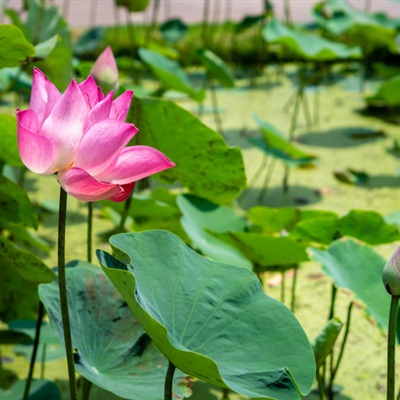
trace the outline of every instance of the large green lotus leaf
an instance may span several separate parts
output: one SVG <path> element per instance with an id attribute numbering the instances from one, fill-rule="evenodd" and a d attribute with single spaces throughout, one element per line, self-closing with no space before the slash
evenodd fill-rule
<path id="1" fill-rule="evenodd" d="M 337 216 L 334 212 L 321 210 L 305 210 L 289 207 L 272 208 L 263 206 L 257 206 L 248 210 L 248 219 L 255 225 L 251 229 L 256 232 L 261 230 L 263 233 L 270 234 L 275 234 L 280 232 L 283 230 L 291 232 L 300 221 L 304 221 L 308 219 L 323 218 L 337 218 Z"/>
<path id="2" fill-rule="evenodd" d="M 14 115 L 0 114 L 0 158 L 3 162 L 12 166 L 16 166 L 20 167 L 24 165 L 23 164 L 20 158 L 18 149 L 16 131 L 16 119 Z"/>
<path id="3" fill-rule="evenodd" d="M 2 226 L 2 221 L 9 223 L 20 224 L 24 226 L 32 227 L 36 229 L 38 225 L 37 217 L 34 208 L 29 199 L 25 191 L 19 186 L 10 180 L 3 176 L 0 176 L 0 202 L 1 206 L 0 211 L 0 226 Z"/>
<path id="4" fill-rule="evenodd" d="M 100 387 L 126 399 L 139 400 L 159 400 L 162 396 L 164 383 L 168 362 L 149 338 L 133 315 L 120 295 L 100 268 L 85 262 L 74 262 L 69 264 L 66 270 L 68 302 L 73 346 L 77 353 L 75 357 L 75 369 L 87 379 Z M 39 296 L 45 306 L 51 321 L 61 341 L 63 341 L 63 333 L 60 308 L 58 282 L 39 286 Z M 175 399 L 190 395 L 187 385 L 187 380 L 181 375 L 175 377 Z"/>
<path id="5" fill-rule="evenodd" d="M 246 269 L 208 260 L 187 247 L 178 237 L 166 231 L 147 231 L 149 232 L 121 234 L 111 237 L 110 242 L 118 259 L 98 249 L 97 254 L 103 269 L 122 295 L 146 331 L 161 350 L 176 367 L 188 374 L 217 385 L 229 387 L 235 391 L 254 398 L 289 400 L 299 398 L 298 390 L 303 394 L 308 392 L 313 382 L 315 370 L 314 357 L 305 334 L 291 312 L 281 303 L 265 295 L 256 276 Z"/>
<path id="6" fill-rule="evenodd" d="M 324 61 L 340 59 L 356 58 L 356 59 L 361 57 L 361 51 L 359 47 L 352 48 L 340 43 L 336 43 L 315 35 L 298 32 L 287 27 L 279 22 L 278 18 L 273 18 L 263 29 L 262 33 L 264 38 L 268 43 L 275 44 L 281 44 L 291 51 L 299 58 L 316 61 Z"/>
<path id="7" fill-rule="evenodd" d="M 332 277 L 335 285 L 340 288 L 351 290 L 357 299 L 363 303 L 367 316 L 372 317 L 380 329 L 386 330 L 389 312 L 390 297 L 384 288 L 382 282 L 382 271 L 387 261 L 374 251 L 370 246 L 359 243 L 352 239 L 346 238 L 332 243 L 326 251 L 316 249 L 312 249 L 312 258 L 321 263 L 323 272 Z"/>
<path id="8" fill-rule="evenodd" d="M 300 221 L 294 228 L 292 232 L 291 236 L 298 239 L 310 242 L 326 244 L 329 245 L 332 241 L 338 237 L 339 233 L 340 221 L 336 215 L 335 217 L 323 217 L 311 218 Z"/>
<path id="9" fill-rule="evenodd" d="M 34 56 L 35 50 L 32 44 L 28 42 L 23 33 L 19 28 L 13 25 L 4 25 L 0 25 L 0 46 L 1 50 L 0 59 L 0 68 L 19 66 L 25 62 L 27 58 Z"/>
<path id="10" fill-rule="evenodd" d="M 177 203 L 182 213 L 181 224 L 195 247 L 199 249 L 204 255 L 210 257 L 211 259 L 246 268 L 252 270 L 252 263 L 234 246 L 228 244 L 209 233 L 208 230 L 216 232 L 241 231 L 245 229 L 246 225 L 244 219 L 239 216 L 229 207 L 218 205 L 207 200 L 193 195 L 180 195 L 177 199 Z"/>
<path id="11" fill-rule="evenodd" d="M 365 99 L 368 105 L 380 107 L 392 107 L 400 105 L 400 75 L 387 80 L 379 87 L 374 95 L 370 96 Z"/>
<path id="12" fill-rule="evenodd" d="M 234 77 L 230 69 L 221 58 L 211 51 L 207 49 L 202 49 L 198 50 L 197 55 L 203 64 L 206 69 L 207 73 L 209 77 L 218 81 L 223 87 L 228 88 L 232 88 L 235 86 Z"/>
<path id="13" fill-rule="evenodd" d="M 45 60 L 37 63 L 36 64 L 59 89 L 64 90 L 70 82 L 72 78 L 72 53 L 71 34 L 70 29 L 65 19 L 61 16 L 59 7 L 46 5 L 45 3 L 39 0 L 27 0 L 28 10 L 27 19 L 23 25 L 25 35 L 36 44 L 45 42 L 53 38 L 57 35 L 60 39 Z"/>
<path id="14" fill-rule="evenodd" d="M 389 243 L 400 240 L 400 235 L 398 226 L 386 223 L 382 216 L 378 212 L 359 210 L 352 210 L 340 220 L 340 232 L 342 236 L 351 236 L 361 240 L 372 245 L 375 245 Z"/>
<path id="15" fill-rule="evenodd" d="M 157 52 L 143 48 L 139 48 L 138 53 L 142 61 L 146 63 L 151 69 L 154 74 L 166 88 L 176 90 L 187 94 L 197 101 L 201 102 L 204 98 L 204 91 L 195 89 L 189 80 L 185 72 L 181 68 L 178 63 L 168 58 Z"/>
<path id="16" fill-rule="evenodd" d="M 228 235 L 233 239 L 237 246 L 249 260 L 260 268 L 276 267 L 294 264 L 309 260 L 306 250 L 307 244 L 297 242 L 286 236 L 268 236 L 264 234 L 249 232 L 230 232 L 229 234 L 217 235 L 223 239 L 224 235 Z"/>
<path id="17" fill-rule="evenodd" d="M 140 133 L 137 137 L 141 144 L 157 148 L 165 154 L 174 162 L 177 166 L 157 175 L 165 181 L 171 183 L 177 180 L 194 194 L 219 203 L 224 202 L 229 202 L 236 198 L 246 184 L 246 178 L 241 150 L 236 147 L 228 147 L 219 134 L 205 125 L 192 114 L 174 103 L 165 100 L 152 98 L 139 99 L 135 98 L 133 105 L 133 119 L 140 128 Z"/>
<path id="18" fill-rule="evenodd" d="M 41 283 L 45 283 L 53 281 L 55 277 L 55 275 L 38 257 L 33 254 L 21 249 L 18 249 L 11 241 L 0 235 L 0 253 L 2 257 L 2 262 L 6 262 L 8 264 L 8 268 L 22 277 L 27 281 L 36 284 Z"/>
<path id="19" fill-rule="evenodd" d="M 62 400 L 61 392 L 57 385 L 53 382 L 44 380 L 33 380 L 30 388 L 28 400 Z M 17 382 L 8 390 L 4 390 L 0 389 L 0 398 L 3 400 L 23 400 L 24 396 L 24 392 L 26 384 L 26 380 L 22 380 Z"/>
<path id="20" fill-rule="evenodd" d="M 252 143 L 269 155 L 281 160 L 290 166 L 297 166 L 311 164 L 316 162 L 317 157 L 311 154 L 306 153 L 299 149 L 290 142 L 284 136 L 279 130 L 267 122 L 262 120 L 258 116 L 253 116 L 262 133 L 263 137 L 261 138 L 248 138 Z"/>

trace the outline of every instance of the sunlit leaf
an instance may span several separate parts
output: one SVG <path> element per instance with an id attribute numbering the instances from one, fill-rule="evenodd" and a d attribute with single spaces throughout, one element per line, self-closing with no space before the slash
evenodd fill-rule
<path id="1" fill-rule="evenodd" d="M 192 114 L 174 103 L 160 99 L 151 98 L 139 99 L 135 98 L 133 105 L 133 119 L 140 128 L 140 134 L 136 138 L 142 144 L 154 147 L 160 150 L 176 163 L 176 167 L 157 175 L 167 182 L 171 183 L 177 181 L 189 189 L 192 193 L 215 202 L 226 202 L 234 200 L 245 186 L 246 180 L 242 155 L 240 149 L 228 147 L 219 134 L 206 126 Z"/>
<path id="2" fill-rule="evenodd" d="M 32 44 L 28 42 L 21 30 L 17 27 L 13 25 L 4 25 L 0 25 L 0 46 L 1 50 L 0 57 L 0 68 L 19 66 L 25 62 L 28 57 L 33 57 L 35 53 L 35 50 Z"/>
<path id="3" fill-rule="evenodd" d="M 214 53 L 207 49 L 202 49 L 197 52 L 197 55 L 203 64 L 206 69 L 207 73 L 209 77 L 218 81 L 223 87 L 228 88 L 232 88 L 235 86 L 234 77 L 231 71 L 224 61 Z"/>
<path id="4" fill-rule="evenodd" d="M 274 18 L 266 24 L 263 30 L 263 37 L 268 43 L 275 44 L 280 44 L 295 54 L 299 58 L 317 61 L 325 61 L 338 59 L 359 58 L 361 57 L 361 52 L 359 47 L 351 48 L 341 43 L 336 43 L 315 35 L 301 32 L 293 30 L 280 23 L 277 18 Z"/>
<path id="5" fill-rule="evenodd" d="M 58 35 L 55 35 L 50 38 L 40 43 L 35 46 L 35 58 L 44 59 L 50 55 L 50 54 L 54 49 L 57 44 L 58 40 Z"/>
<path id="6" fill-rule="evenodd" d="M 333 278 L 334 284 L 339 288 L 351 290 L 354 294 L 355 298 L 363 303 L 363 307 L 367 316 L 373 318 L 380 330 L 387 330 L 387 324 L 389 312 L 390 297 L 384 288 L 382 282 L 382 271 L 387 261 L 374 251 L 370 246 L 358 243 L 354 240 L 346 238 L 332 243 L 326 251 L 316 249 L 312 249 L 313 259 L 320 262 L 324 273 Z"/>
<path id="7" fill-rule="evenodd" d="M 218 205 L 207 200 L 193 195 L 180 195 L 176 201 L 183 215 L 181 221 L 183 227 L 190 238 L 194 246 L 198 249 L 205 255 L 216 261 L 224 262 L 230 264 L 243 267 L 252 270 L 252 264 L 239 250 L 214 236 L 209 233 L 208 230 L 216 232 L 240 231 L 245 229 L 245 223 L 244 219 L 235 214 L 231 208 L 224 206 Z"/>
<path id="8" fill-rule="evenodd" d="M 139 233 L 115 235 L 109 240 L 118 259 L 100 250 L 97 254 L 105 272 L 116 286 L 148 334 L 176 367 L 186 373 L 222 387 L 226 386 L 249 397 L 286 400 L 299 399 L 298 389 L 302 394 L 308 393 L 313 383 L 315 370 L 313 354 L 305 334 L 293 315 L 284 305 L 265 295 L 256 276 L 245 269 L 207 260 L 189 248 L 177 237 L 166 231 L 150 231 Z M 122 258 L 127 264 L 121 263 Z"/>
<path id="9" fill-rule="evenodd" d="M 146 63 L 160 82 L 168 89 L 176 90 L 187 94 L 194 99 L 200 102 L 204 99 L 204 91 L 195 89 L 189 80 L 186 74 L 176 61 L 171 60 L 157 52 L 143 48 L 139 48 L 138 53 L 142 61 Z"/>

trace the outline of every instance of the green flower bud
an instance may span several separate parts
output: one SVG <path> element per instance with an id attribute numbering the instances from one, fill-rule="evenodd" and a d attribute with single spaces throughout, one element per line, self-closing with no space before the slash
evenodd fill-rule
<path id="1" fill-rule="evenodd" d="M 384 268 L 382 276 L 383 283 L 388 293 L 394 296 L 400 296 L 400 245 L 387 263 Z"/>

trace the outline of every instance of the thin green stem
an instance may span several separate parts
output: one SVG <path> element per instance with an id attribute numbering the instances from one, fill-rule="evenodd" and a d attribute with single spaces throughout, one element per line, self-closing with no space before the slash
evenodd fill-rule
<path id="1" fill-rule="evenodd" d="M 41 360 L 41 366 L 40 379 L 45 379 L 45 368 L 46 362 L 45 364 L 46 359 L 47 345 L 47 343 L 43 343 L 42 349 Z"/>
<path id="2" fill-rule="evenodd" d="M 32 354 L 31 357 L 28 375 L 24 391 L 23 400 L 28 400 L 29 396 L 30 389 L 33 377 L 34 368 L 40 339 L 40 335 L 42 323 L 44 315 L 44 308 L 43 304 L 39 300 L 38 313 L 38 318 L 37 316 L 35 335 Z"/>
<path id="3" fill-rule="evenodd" d="M 297 277 L 298 273 L 298 265 L 296 265 L 293 269 L 292 292 L 291 290 L 291 304 L 290 308 L 293 313 L 295 312 L 296 298 Z"/>
<path id="4" fill-rule="evenodd" d="M 334 317 L 335 309 L 335 304 L 337 292 L 337 289 L 335 285 L 333 284 L 332 283 L 331 290 L 331 298 L 330 309 L 328 317 L 328 321 Z"/>
<path id="5" fill-rule="evenodd" d="M 285 279 L 285 270 L 282 266 L 281 273 L 281 303 L 285 304 Z"/>
<path id="6" fill-rule="evenodd" d="M 217 95 L 214 83 L 211 83 L 210 88 L 211 98 L 213 110 L 213 113 L 216 126 L 219 133 L 224 137 L 223 130 L 222 120 L 220 116 L 219 111 Z"/>
<path id="7" fill-rule="evenodd" d="M 172 363 L 170 360 L 169 363 L 168 368 L 165 380 L 164 393 L 164 400 L 173 400 L 172 393 L 173 378 L 176 367 Z"/>
<path id="8" fill-rule="evenodd" d="M 229 394 L 230 392 L 228 388 L 223 388 L 222 391 L 223 396 L 221 400 L 229 400 Z"/>
<path id="9" fill-rule="evenodd" d="M 276 163 L 276 159 L 274 158 L 272 159 L 271 159 L 266 169 L 267 169 L 264 181 L 258 197 L 258 202 L 262 202 L 264 199 L 268 190 L 269 183 Z"/>
<path id="10" fill-rule="evenodd" d="M 319 399 L 321 400 L 325 400 L 325 391 L 323 378 L 321 374 L 319 369 L 317 369 L 316 373 L 316 377 L 318 385 Z"/>
<path id="11" fill-rule="evenodd" d="M 351 301 L 348 307 L 346 325 L 343 339 L 339 353 L 338 359 L 337 359 L 335 367 L 334 367 L 331 379 L 333 385 L 333 381 L 336 376 L 337 373 L 342 359 L 347 341 L 348 335 L 350 331 L 351 319 L 351 314 L 354 303 L 352 302 Z"/>
<path id="12" fill-rule="evenodd" d="M 129 215 L 130 206 L 132 201 L 133 192 L 132 192 L 129 197 L 125 200 L 124 204 L 124 208 L 122 213 L 120 222 L 118 228 L 120 231 L 124 230 L 124 227 L 127 219 Z"/>
<path id="13" fill-rule="evenodd" d="M 387 359 L 387 400 L 395 400 L 395 357 L 396 335 L 397 314 L 399 301 L 400 296 L 392 296 L 391 300 L 389 320 L 388 336 Z"/>
<path id="14" fill-rule="evenodd" d="M 60 191 L 59 213 L 58 230 L 58 277 L 60 296 L 60 302 L 64 334 L 64 338 L 66 353 L 68 368 L 70 395 L 71 400 L 78 400 L 76 379 L 75 374 L 73 350 L 68 308 L 67 293 L 65 267 L 65 234 L 66 222 L 67 200 L 67 194 L 61 186 Z"/>
<path id="15" fill-rule="evenodd" d="M 92 238 L 93 218 L 93 204 L 92 202 L 88 202 L 88 210 L 87 231 L 87 261 L 90 262 L 92 261 Z"/>

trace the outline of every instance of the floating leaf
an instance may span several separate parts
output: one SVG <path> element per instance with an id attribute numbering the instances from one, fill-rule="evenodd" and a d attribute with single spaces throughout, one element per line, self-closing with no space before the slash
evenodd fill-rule
<path id="1" fill-rule="evenodd" d="M 177 180 L 194 194 L 211 200 L 215 202 L 229 202 L 236 198 L 240 192 L 245 186 L 246 180 L 242 155 L 240 149 L 228 147 L 218 133 L 210 129 L 189 112 L 183 109 L 174 103 L 165 100 L 152 98 L 139 99 L 135 98 L 133 105 L 133 119 L 140 128 L 140 133 L 137 137 L 140 143 L 157 148 L 177 164 L 174 168 L 157 175 L 167 182 L 171 183 Z"/>
<path id="2" fill-rule="evenodd" d="M 333 173 L 336 179 L 343 183 L 344 183 L 352 185 L 362 185 L 368 182 L 369 178 L 369 175 L 363 171 L 360 171 L 349 168 L 347 168 L 343 170 L 337 170 Z"/>
<path id="3" fill-rule="evenodd" d="M 290 166 L 298 166 L 311 164 L 316 162 L 317 158 L 316 156 L 306 153 L 296 147 L 277 129 L 267 122 L 262 120 L 256 116 L 253 117 L 261 130 L 263 137 L 262 139 L 256 138 L 248 138 L 252 143 L 260 148 L 269 155 L 281 160 Z"/>
<path id="4" fill-rule="evenodd" d="M 327 323 L 323 329 L 312 342 L 312 345 L 315 357 L 317 369 L 318 368 L 323 365 L 324 362 L 328 356 L 331 352 L 335 344 L 338 337 L 343 324 L 338 318 L 331 318 Z"/>
<path id="5" fill-rule="evenodd" d="M 28 42 L 21 30 L 17 27 L 13 25 L 4 25 L 0 25 L 0 46 L 1 50 L 0 59 L 0 68 L 19 66 L 25 62 L 27 58 L 34 56 L 35 50 L 32 44 Z"/>
<path id="6" fill-rule="evenodd" d="M 236 231 L 245 229 L 245 223 L 244 219 L 235 214 L 231 208 L 224 206 L 218 205 L 207 200 L 193 195 L 180 195 L 177 199 L 177 203 L 183 215 L 181 219 L 182 225 L 195 247 L 199 249 L 203 254 L 214 260 L 246 268 L 252 270 L 252 263 L 238 250 L 234 246 L 228 244 L 209 233 L 208 230 L 216 232 L 227 232 L 231 230 Z"/>
<path id="7" fill-rule="evenodd" d="M 292 232 L 292 236 L 295 238 L 310 242 L 326 244 L 330 244 L 339 235 L 339 231 L 340 221 L 336 215 L 335 217 L 324 217 L 310 218 L 299 222 L 295 227 Z"/>
<path id="8" fill-rule="evenodd" d="M 151 341 L 132 314 L 124 301 L 107 278 L 100 268 L 85 262 L 74 262 L 69 264 L 66 273 L 68 283 L 67 290 L 73 346 L 76 350 L 75 363 L 76 370 L 87 379 L 100 387 L 126 399 L 141 400 L 159 400 L 162 396 L 165 377 L 168 362 Z M 39 290 L 40 299 L 44 304 L 60 340 L 63 341 L 63 332 L 59 299 L 59 290 L 57 281 L 51 284 L 40 285 Z M 182 375 L 176 375 L 175 380 L 175 398 L 188 397 L 190 393 Z"/>
<path id="9" fill-rule="evenodd" d="M 264 20 L 265 19 L 265 15 L 247 15 L 249 16 L 245 16 L 236 26 L 235 29 L 236 33 L 239 33 L 244 31 L 258 24 Z"/>
<path id="10" fill-rule="evenodd" d="M 313 259 L 321 263 L 323 272 L 332 277 L 335 285 L 340 288 L 352 290 L 356 298 L 364 304 L 366 315 L 373 318 L 376 322 L 377 326 L 382 330 L 387 330 L 387 325 L 390 299 L 382 283 L 382 271 L 386 261 L 369 246 L 364 244 L 359 244 L 355 240 L 346 238 L 332 243 L 326 251 L 316 249 L 312 248 Z"/>
<path id="11" fill-rule="evenodd" d="M 34 379 L 31 384 L 29 395 L 29 400 L 61 400 L 62 398 L 60 390 L 57 385 L 53 382 L 48 381 L 44 380 L 36 380 Z M 24 396 L 24 392 L 26 384 L 26 380 L 20 380 L 13 385 L 10 389 L 6 390 L 0 389 L 0 398 L 3 400 L 23 400 Z"/>
<path id="12" fill-rule="evenodd" d="M 10 180 L 3 176 L 0 176 L 0 202 L 1 206 L 0 211 L 0 226 L 2 226 L 2 221 L 9 223 L 19 224 L 30 227 L 37 228 L 38 224 L 37 217 L 34 208 L 29 199 L 25 191 L 19 186 Z"/>
<path id="13" fill-rule="evenodd" d="M 218 81 L 223 87 L 228 88 L 232 88 L 235 86 L 234 77 L 230 69 L 221 58 L 211 51 L 206 49 L 202 49 L 197 51 L 197 55 L 200 60 L 203 64 L 206 69 L 207 73 L 209 77 Z"/>
<path id="14" fill-rule="evenodd" d="M 344 59 L 353 58 L 357 59 L 361 57 L 361 52 L 359 47 L 351 48 L 341 43 L 336 43 L 315 35 L 295 31 L 280 23 L 277 18 L 274 18 L 266 24 L 262 33 L 264 38 L 268 43 L 275 44 L 282 44 L 299 58 L 316 61 L 325 61 L 339 59 Z"/>
<path id="15" fill-rule="evenodd" d="M 78 55 L 82 55 L 86 53 L 92 53 L 101 47 L 104 43 L 105 38 L 106 34 L 106 29 L 103 27 L 91 27 L 78 37 L 74 46 L 74 52 Z M 83 75 L 86 76 L 87 74 Z"/>
<path id="16" fill-rule="evenodd" d="M 154 74 L 166 88 L 176 90 L 187 94 L 197 101 L 201 102 L 204 98 L 204 93 L 202 90 L 198 90 L 193 87 L 186 74 L 181 68 L 177 62 L 169 59 L 157 52 L 143 48 L 139 48 L 138 53 L 142 61 L 146 63 L 151 69 Z"/>
<path id="17" fill-rule="evenodd" d="M 165 231 L 150 231 L 116 235 L 109 239 L 115 254 L 126 261 L 128 265 L 98 249 L 98 257 L 105 272 L 118 289 L 150 337 L 174 365 L 185 373 L 222 387 L 227 387 L 250 397 L 286 400 L 299 399 L 299 393 L 308 394 L 313 382 L 315 372 L 314 357 L 305 334 L 293 315 L 284 305 L 265 295 L 256 276 L 245 269 L 207 260 L 189 248 L 177 236 Z"/>

